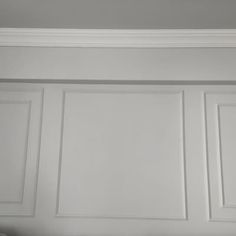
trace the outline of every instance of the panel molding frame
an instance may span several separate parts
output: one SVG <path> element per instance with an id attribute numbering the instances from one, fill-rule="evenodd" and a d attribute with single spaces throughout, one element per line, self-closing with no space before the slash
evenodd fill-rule
<path id="1" fill-rule="evenodd" d="M 1 209 L 0 212 L 0 218 L 5 217 L 9 218 L 16 217 L 23 217 L 21 218 L 30 217 L 34 217 L 36 213 L 37 195 L 38 184 L 39 170 L 40 157 L 41 145 L 41 139 L 43 120 L 44 95 L 44 88 L 37 88 L 27 89 L 23 87 L 19 84 L 14 88 L 12 88 L 5 84 L 1 87 L 1 82 L 0 84 L 0 91 L 7 92 L 25 92 L 32 93 L 37 92 L 40 94 L 40 98 L 39 119 L 38 136 L 37 150 L 35 170 L 35 180 L 33 186 L 33 197 L 32 201 L 33 203 L 32 208 L 30 213 L 9 213 L 1 214 Z M 29 126 L 29 130 L 27 140 L 27 149 L 28 151 L 28 146 L 30 131 L 30 122 L 32 107 L 32 100 L 20 100 L 18 101 L 14 100 L 14 103 L 26 103 L 26 102 L 30 104 Z M 22 198 L 20 202 L 0 202 L 0 204 L 14 204 L 23 205 L 24 198 L 25 180 L 25 176 L 24 176 L 23 191 L 23 193 Z M 26 172 L 26 165 L 27 160 L 25 162 L 25 166 L 24 175 L 27 173 Z M 28 155 L 27 157 L 26 159 L 28 159 Z"/>
<path id="2" fill-rule="evenodd" d="M 193 48 L 224 47 L 236 47 L 236 29 L 153 29 L 155 30 L 147 29 L 140 30 L 130 29 L 125 29 L 121 30 L 117 29 L 57 29 L 53 28 L 49 29 L 43 28 L 0 28 L 0 46 L 5 47 L 16 47 L 20 46 L 27 47 L 86 47 L 90 48 L 94 47 L 105 48 L 107 47 L 112 48 L 177 48 Z"/>
<path id="3" fill-rule="evenodd" d="M 20 200 L 16 201 L 1 201 L 0 199 L 0 204 L 23 204 L 24 194 L 25 188 L 25 184 L 26 178 L 25 180 L 26 172 L 26 168 L 28 156 L 27 151 L 28 153 L 28 148 L 29 136 L 30 126 L 31 110 L 32 102 L 31 100 L 23 101 L 4 100 L 0 100 L 0 105 L 5 104 L 24 104 L 28 105 L 27 118 L 26 136 L 25 139 L 24 156 L 24 157 L 23 176 L 21 182 L 21 195 Z"/>
<path id="4" fill-rule="evenodd" d="M 210 222 L 236 223 L 236 219 L 230 219 L 218 217 L 214 217 L 212 214 L 211 187 L 210 174 L 209 153 L 208 137 L 207 108 L 207 95 L 227 95 L 231 94 L 236 95 L 236 91 L 231 91 L 233 90 L 228 91 L 220 90 L 214 91 L 206 91 L 202 92 L 203 108 L 203 119 L 204 141 L 203 141 L 205 149 L 204 151 L 205 153 L 205 171 L 206 187 L 208 210 L 208 216 L 207 221 Z M 217 148 L 219 153 L 219 169 L 217 172 L 221 175 L 217 178 L 220 180 L 220 200 L 221 198 L 219 209 L 236 208 L 233 206 L 225 206 L 224 202 L 223 198 L 224 190 L 223 178 L 222 165 L 221 145 L 219 119 L 219 107 L 223 105 L 230 105 L 236 106 L 236 104 L 234 103 L 215 103 L 217 115 L 216 113 L 217 130 L 216 132 L 218 136 L 217 138 L 218 146 Z"/>
<path id="5" fill-rule="evenodd" d="M 183 172 L 182 174 L 183 196 L 183 207 L 184 217 L 180 218 L 170 217 L 151 217 L 133 216 L 111 215 L 96 215 L 74 214 L 67 214 L 59 212 L 60 202 L 60 184 L 61 180 L 62 160 L 63 144 L 64 122 L 65 111 L 66 93 L 94 93 L 93 88 L 88 89 L 62 89 L 62 103 L 61 122 L 60 141 L 60 145 L 58 167 L 57 190 L 56 195 L 56 199 L 55 218 L 70 218 L 93 219 L 111 219 L 134 220 L 149 220 L 172 221 L 187 221 L 189 217 L 188 216 L 188 200 L 187 185 L 186 162 L 186 147 L 185 134 L 186 136 L 185 129 L 185 111 L 184 90 L 177 89 L 175 90 L 160 89 L 160 88 L 153 89 L 149 89 L 134 91 L 128 89 L 125 91 L 121 91 L 121 89 L 115 89 L 111 91 L 99 89 L 95 89 L 96 93 L 106 93 L 110 94 L 117 93 L 126 93 L 148 94 L 152 93 L 161 94 L 180 94 L 180 103 L 181 109 L 180 107 L 181 119 L 181 131 L 182 141 L 181 148 L 182 156 L 181 167 Z"/>
<path id="6" fill-rule="evenodd" d="M 220 167 L 219 165 L 220 170 L 221 186 L 220 184 L 221 190 L 221 203 L 223 208 L 236 208 L 236 204 L 227 204 L 225 198 L 225 191 L 224 182 L 223 165 L 222 147 L 221 127 L 220 108 L 223 107 L 235 107 L 236 109 L 236 103 L 218 103 L 217 105 L 216 103 L 217 109 L 217 118 L 218 136 L 218 141 L 219 159 L 220 159 L 219 161 Z"/>

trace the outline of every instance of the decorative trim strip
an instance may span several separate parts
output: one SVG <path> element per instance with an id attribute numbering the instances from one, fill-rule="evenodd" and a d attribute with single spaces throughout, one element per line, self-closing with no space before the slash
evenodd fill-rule
<path id="1" fill-rule="evenodd" d="M 211 206 L 212 208 L 211 196 L 211 192 L 210 187 L 211 189 L 210 176 L 210 171 L 209 154 L 208 135 L 209 135 L 208 131 L 207 116 L 207 92 L 203 92 L 202 96 L 203 98 L 203 115 L 204 133 L 203 138 L 204 136 L 205 160 L 205 171 L 206 177 L 205 175 L 206 180 L 207 200 L 208 206 L 207 204 L 208 215 L 208 219 L 206 220 L 210 221 L 212 218 L 212 211 Z"/>
<path id="2" fill-rule="evenodd" d="M 198 47 L 204 48 L 209 47 L 236 47 L 236 29 L 170 29 L 142 30 L 130 30 L 126 29 L 122 30 L 114 29 L 54 29 L 32 28 L 0 28 L 0 46 L 14 46 L 35 47 L 109 47 L 114 48 L 118 47 L 131 48 L 168 48 L 189 47 L 193 48 Z"/>
<path id="3" fill-rule="evenodd" d="M 0 85 L 5 83 L 10 84 L 12 83 L 17 84 L 63 84 L 72 85 L 70 84 L 77 85 L 75 84 L 82 85 L 139 85 L 150 85 L 175 86 L 188 85 L 192 86 L 196 86 L 203 85 L 201 86 L 210 85 L 217 86 L 221 85 L 226 86 L 236 86 L 236 80 L 199 80 L 160 80 L 156 79 L 150 80 L 138 80 L 122 77 L 114 79 L 107 77 L 102 78 L 96 77 L 89 77 L 81 79 L 79 75 L 78 78 L 73 79 L 67 78 L 62 79 L 52 78 L 40 78 L 42 79 L 34 78 L 24 78 L 20 77 L 12 78 L 0 78 Z M 25 91 L 23 88 L 21 91 Z"/>

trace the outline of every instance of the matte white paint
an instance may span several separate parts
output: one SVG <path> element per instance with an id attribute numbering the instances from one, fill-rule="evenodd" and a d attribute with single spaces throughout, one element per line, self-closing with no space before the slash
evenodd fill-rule
<path id="1" fill-rule="evenodd" d="M 34 199 L 30 192 L 35 183 L 30 175 L 25 176 L 26 183 L 23 189 L 28 193 L 24 197 L 25 201 L 15 204 L 2 202 L 0 210 L 1 216 L 0 229 L 13 235 L 88 235 L 175 235 L 235 235 L 235 208 L 231 205 L 235 199 L 235 192 L 231 181 L 235 178 L 233 153 L 235 152 L 230 127 L 234 127 L 235 86 L 193 85 L 136 85 L 131 82 L 123 85 L 119 84 L 107 85 L 104 81 L 103 84 L 41 84 L 1 83 L 0 100 L 32 100 L 33 116 L 30 123 L 28 145 L 29 150 L 26 171 L 37 178 L 38 173 L 37 195 Z M 10 104 L 3 105 L 4 115 L 9 118 L 3 122 L 11 125 L 0 126 L 1 130 L 0 134 L 1 140 L 8 137 L 5 147 L 10 147 L 13 126 L 18 115 L 23 125 L 26 121 L 27 108 Z M 40 128 L 41 89 L 44 89 L 44 100 L 39 172 L 36 169 L 35 157 L 38 136 Z M 217 109 L 220 104 L 221 126 L 222 156 L 224 171 L 220 173 L 218 149 L 219 135 L 217 123 Z M 10 175 L 16 178 L 18 172 L 10 165 L 5 165 L 6 171 L 4 181 L 9 184 L 9 190 L 13 185 L 19 189 L 20 182 L 11 183 Z M 33 209 L 31 203 L 36 200 L 35 215 L 30 217 L 22 217 L 29 211 L 24 207 L 29 207 L 31 214 Z M 222 206 L 221 175 L 224 179 L 225 193 L 225 206 Z M 13 194 L 0 192 L 1 198 L 17 197 L 18 191 Z M 9 155 L 7 161 L 14 161 L 21 157 L 21 153 Z M 19 129 L 19 136 L 25 137 L 25 125 Z M 4 155 L 8 149 L 1 149 L 1 163 Z M 14 143 L 15 147 L 21 148 L 20 143 Z M 13 116 L 9 115 L 11 111 L 18 114 Z"/>
<path id="2" fill-rule="evenodd" d="M 80 86 L 78 90 L 64 91 L 63 117 L 60 159 L 60 167 L 58 189 L 57 215 L 62 216 L 114 218 L 167 219 L 182 220 L 187 218 L 187 204 L 185 170 L 185 151 L 183 117 L 184 109 L 183 92 L 170 89 L 161 90 L 150 87 L 129 86 L 120 86 L 98 86 L 94 88 Z M 168 169 L 172 175 L 167 172 L 163 172 L 163 169 Z M 71 202 L 78 202 L 72 206 Z"/>
<path id="3" fill-rule="evenodd" d="M 56 28 L 109 29 L 169 29 L 167 28 L 177 29 L 181 28 L 184 29 L 191 28 L 189 29 L 230 28 L 236 28 L 236 2 L 233 0 L 65 0 L 1 0 L 0 3 L 0 27 L 33 28 Z"/>
<path id="4" fill-rule="evenodd" d="M 228 48 L 216 48 L 194 49 L 190 48 L 160 49 L 125 49 L 121 48 L 117 49 L 105 48 L 63 48 L 5 47 L 0 47 L 0 79 L 26 80 L 33 79 L 46 79 L 55 82 L 59 80 L 70 82 L 70 80 L 77 80 L 87 81 L 91 80 L 120 81 L 186 81 L 235 81 L 236 67 L 235 68 L 236 54 L 236 49 Z"/>
<path id="5" fill-rule="evenodd" d="M 111 236 L 183 235 L 187 236 L 235 235 L 235 190 L 233 181 L 235 177 L 234 164 L 235 144 L 235 98 L 236 50 L 229 48 L 192 48 L 158 49 L 64 48 L 0 47 L 0 97 L 2 102 L 0 106 L 0 160 L 5 166 L 1 167 L 0 197 L 1 201 L 12 201 L 0 203 L 0 230 L 10 235 L 31 236 L 113 235 Z M 24 187 L 21 181 L 24 175 L 23 158 L 27 156 Z M 31 113 L 28 132 L 26 123 L 31 103 Z M 24 146 L 28 143 L 28 153 L 24 156 Z M 40 143 L 40 124 L 42 120 L 41 141 Z M 26 142 L 26 133 L 30 136 Z M 23 202 L 19 201 L 23 193 Z M 17 150 L 10 149 L 13 145 Z"/>
<path id="6" fill-rule="evenodd" d="M 39 91 L 24 91 L 23 89 L 12 91 L 1 86 L 0 91 L 0 110 L 1 114 L 0 119 L 1 140 L 0 145 L 1 154 L 0 177 L 0 187 L 1 191 L 0 198 L 0 216 L 7 216 L 16 215 L 23 216 L 34 215 L 36 200 L 38 166 L 40 146 L 41 114 L 42 93 Z"/>
<path id="7" fill-rule="evenodd" d="M 208 184 L 209 192 L 210 210 L 209 214 L 210 220 L 223 221 L 236 221 L 236 214 L 235 201 L 236 199 L 234 179 L 235 169 L 234 170 L 235 162 L 235 139 L 234 135 L 235 127 L 235 111 L 236 93 L 232 90 L 227 92 L 206 93 L 205 96 L 206 122 L 205 127 L 206 131 L 207 149 L 208 173 L 209 182 Z"/>
<path id="8" fill-rule="evenodd" d="M 137 30 L 97 29 L 45 29 L 23 28 L 19 29 L 15 28 L 0 28 L 0 46 L 48 47 L 103 47 L 122 48 L 126 47 L 131 48 L 172 48 L 179 47 L 183 48 L 187 47 L 236 47 L 236 29 L 178 29 L 146 30 Z"/>

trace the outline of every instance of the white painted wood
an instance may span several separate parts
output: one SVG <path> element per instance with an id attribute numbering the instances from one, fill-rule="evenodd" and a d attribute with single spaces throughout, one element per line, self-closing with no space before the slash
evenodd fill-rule
<path id="1" fill-rule="evenodd" d="M 186 236 L 201 235 L 205 236 L 216 235 L 236 235 L 235 220 L 235 189 L 232 181 L 235 177 L 234 165 L 235 145 L 235 119 L 236 89 L 235 85 L 228 86 L 204 85 L 174 85 L 154 84 L 114 83 L 109 85 L 104 82 L 100 84 L 53 84 L 1 83 L 0 100 L 20 101 L 31 100 L 31 115 L 29 143 L 30 153 L 27 157 L 26 176 L 24 204 L 0 204 L 0 231 L 12 235 L 36 236 L 101 235 L 123 236 L 164 235 L 171 236 L 182 235 Z M 19 136 L 26 133 L 25 128 L 27 113 L 27 105 L 19 105 L 14 103 L 11 107 L 4 105 L 0 108 L 1 131 L 6 129 L 20 155 L 23 151 L 23 141 L 13 134 L 13 125 L 19 129 Z M 8 178 L 1 178 L 1 189 L 5 188 L 3 182 L 16 186 L 13 193 L 0 191 L 1 198 L 11 197 L 11 200 L 18 200 L 21 188 L 20 181 L 8 163 L 8 172 L 0 165 Z M 225 206 L 222 206 L 220 186 L 221 182 L 219 171 L 219 139 L 222 144 L 222 158 L 225 171 L 223 176 L 225 181 Z M 38 146 L 41 111 L 42 88 L 44 89 L 43 120 L 41 139 L 40 159 L 34 155 Z M 21 170 L 22 159 L 15 156 L 14 150 L 7 149 L 7 145 L 0 148 L 19 164 L 18 168 Z M 36 185 L 34 177 L 37 172 L 35 159 L 40 160 L 38 166 L 38 180 Z M 34 198 L 30 191 L 37 185 L 37 194 Z M 221 130 L 220 137 L 217 127 L 219 113 Z M 218 114 L 216 104 L 220 105 Z M 10 116 L 10 112 L 14 112 L 14 116 Z M 8 181 L 10 175 L 14 177 Z M 211 214 L 209 219 L 209 209 Z"/>
<path id="2" fill-rule="evenodd" d="M 0 107 L 1 113 L 0 121 L 1 139 L 1 144 L 0 148 L 1 152 L 0 181 L 0 187 L 1 191 L 0 202 L 3 203 L 8 203 L 21 202 L 23 198 L 25 175 L 25 170 L 27 159 L 28 140 L 29 130 L 29 126 L 31 110 L 31 103 L 28 101 L 17 101 L 5 100 L 1 99 Z"/>
<path id="3" fill-rule="evenodd" d="M 38 91 L 27 91 L 14 89 L 14 87 L 10 86 L 2 87 L 1 85 L 0 92 L 0 158 L 1 162 L 0 167 L 0 216 L 17 215 L 30 215 L 34 214 L 35 203 L 36 199 L 36 192 L 38 168 L 39 150 L 40 137 L 42 92 Z"/>
<path id="4" fill-rule="evenodd" d="M 235 156 L 236 152 L 235 147 L 235 139 L 236 141 L 235 132 L 235 116 L 236 112 L 235 108 L 236 100 L 236 92 L 230 90 L 228 91 L 217 91 L 213 93 L 206 93 L 205 96 L 206 129 L 208 170 L 209 180 L 209 215 L 210 220 L 225 221 L 236 221 L 236 196 L 234 179 L 236 178 L 235 171 L 235 163 L 236 165 Z"/>
<path id="5" fill-rule="evenodd" d="M 69 236 L 76 235 L 99 236 L 103 235 L 120 236 L 142 236 L 146 235 L 187 236 L 235 235 L 235 189 L 234 185 L 235 173 L 235 95 L 236 53 L 235 48 L 109 48 L 68 48 L 41 47 L 0 47 L 0 95 L 18 104 L 0 105 L 0 130 L 7 131 L 8 143 L 13 142 L 15 149 L 3 144 L 0 149 L 1 188 L 0 195 L 3 201 L 8 200 L 12 203 L 0 203 L 0 231 L 8 235 L 37 236 Z M 18 105 L 19 101 L 31 101 L 31 115 L 29 145 L 30 151 L 27 157 L 25 188 L 22 188 L 23 152 L 26 130 L 28 103 Z M 37 172 L 35 154 L 38 145 L 42 87 L 44 91 L 43 119 L 40 154 L 38 169 L 38 181 L 34 178 Z M 185 178 L 187 198 L 184 198 L 181 146 L 185 143 L 186 174 Z M 219 140 L 222 144 L 223 175 L 225 199 L 223 199 L 219 160 Z M 117 195 L 108 195 L 109 189 L 107 185 L 116 190 L 120 188 Z M 91 178 L 98 169 L 106 171 L 95 178 Z M 217 108 L 216 103 L 220 105 L 218 109 L 221 133 L 219 136 Z M 86 119 L 87 108 L 91 108 L 91 119 Z M 167 136 L 161 136 L 157 130 L 167 130 Z M 2 152 L 11 157 L 2 162 Z M 127 180 L 121 189 L 119 182 L 122 178 Z M 146 159 L 152 160 L 153 166 L 147 166 Z M 90 167 L 89 157 L 97 164 Z M 184 106 L 184 113 L 181 117 L 181 113 L 181 100 Z M 81 185 L 90 191 L 79 191 Z M 20 201 L 24 189 L 23 203 L 12 201 Z M 108 116 L 102 116 L 109 111 L 114 111 Z M 63 93 L 65 97 L 65 104 L 63 112 Z M 140 153 L 146 154 L 144 159 L 140 158 Z M 90 141 L 96 132 L 96 140 Z M 127 123 L 123 114 L 127 113 Z M 145 134 L 137 136 L 135 132 Z M 117 156 L 126 156 L 122 160 Z M 85 194 L 92 198 L 84 198 Z M 181 94 L 182 90 L 184 95 L 182 100 Z M 155 143 L 161 143 L 160 148 Z M 183 134 L 181 124 L 183 120 Z M 169 193 L 163 191 L 168 188 Z M 168 141 L 170 137 L 172 146 Z"/>
<path id="6" fill-rule="evenodd" d="M 0 46 L 49 47 L 110 47 L 146 48 L 172 48 L 179 47 L 183 48 L 196 47 L 236 47 L 236 33 L 235 29 L 174 29 L 132 30 L 96 29 L 66 29 L 20 28 L 0 28 Z"/>
<path id="7" fill-rule="evenodd" d="M 18 47 L 0 47 L 0 80 L 21 82 L 33 80 L 34 84 L 39 79 L 45 81 L 45 83 L 51 82 L 76 83 L 82 82 L 91 83 L 107 81 L 109 83 L 118 82 L 122 81 L 128 83 L 130 81 L 142 83 L 147 83 L 154 84 L 158 81 L 165 84 L 166 80 L 168 84 L 178 83 L 176 84 L 185 83 L 196 84 L 200 81 L 206 83 L 211 83 L 212 85 L 223 84 L 228 82 L 232 83 L 236 81 L 236 69 L 235 65 L 236 57 L 236 49 L 232 48 L 211 48 L 197 49 L 189 48 L 163 49 L 159 48 L 153 49 L 136 49 L 118 48 L 114 49 L 108 48 L 104 49 L 98 48 L 52 48 Z"/>
<path id="8" fill-rule="evenodd" d="M 29 133 L 29 153 L 27 157 L 25 191 L 22 203 L 0 203 L 0 231 L 11 235 L 38 236 L 97 235 L 165 235 L 169 236 L 178 235 L 235 235 L 235 190 L 233 181 L 235 177 L 234 164 L 235 148 L 235 118 L 236 90 L 235 86 L 183 85 L 152 85 L 118 84 L 108 85 L 104 82 L 103 84 L 29 84 L 1 83 L 0 101 L 10 99 L 15 104 L 0 104 L 1 138 L 4 130 L 7 143 L 13 142 L 15 150 L 10 149 L 8 144 L 1 147 L 1 188 L 0 195 L 3 200 L 18 201 L 21 193 L 21 178 L 17 178 L 22 172 L 22 158 L 24 140 L 17 137 L 25 135 L 28 106 L 25 101 L 31 101 L 31 115 Z M 39 138 L 39 127 L 41 112 L 42 87 L 44 91 L 43 122 L 42 128 L 38 182 L 35 178 L 37 174 L 37 150 Z M 222 202 L 219 144 L 220 139 L 222 156 L 225 201 Z M 2 159 L 2 152 L 9 155 L 7 159 Z M 11 165 L 11 161 L 18 162 L 17 166 Z"/>
<path id="9" fill-rule="evenodd" d="M 100 218 L 126 218 L 183 220 L 187 218 L 186 182 L 185 177 L 185 149 L 183 119 L 184 109 L 183 92 L 170 89 L 166 90 L 161 90 L 150 87 L 136 86 L 127 87 L 128 86 L 98 86 L 94 88 L 86 87 L 73 91 L 64 91 L 63 117 L 60 164 L 57 210 L 57 216 Z"/>

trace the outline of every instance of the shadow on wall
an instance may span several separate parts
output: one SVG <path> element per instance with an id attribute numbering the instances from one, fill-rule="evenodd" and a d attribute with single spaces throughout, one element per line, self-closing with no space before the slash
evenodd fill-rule
<path id="1" fill-rule="evenodd" d="M 14 229 L 7 227 L 0 227 L 0 236 L 17 236 L 16 231 Z"/>

